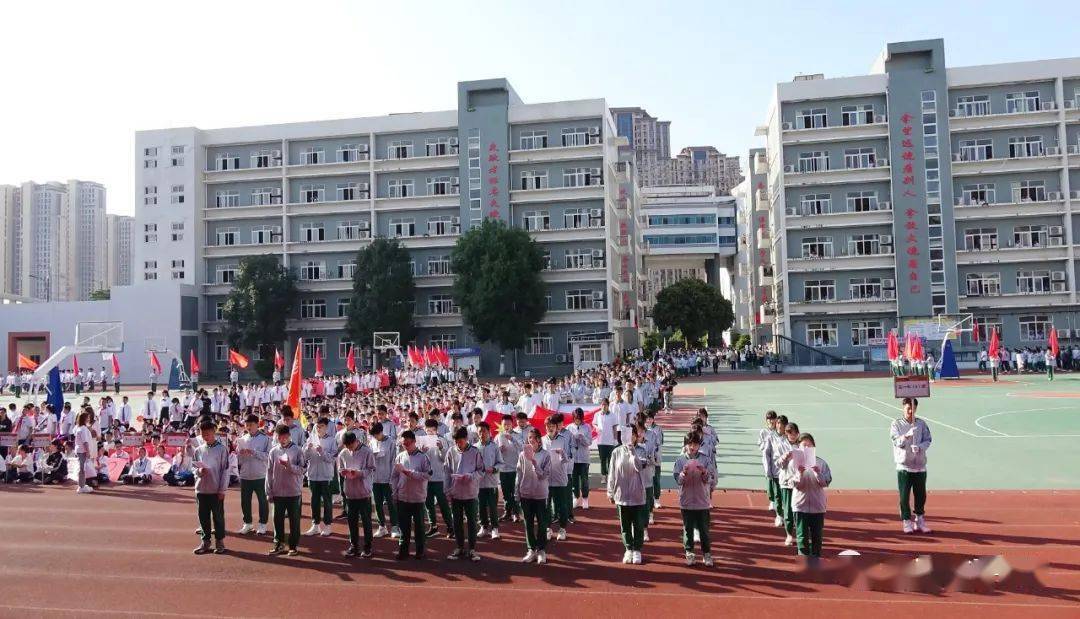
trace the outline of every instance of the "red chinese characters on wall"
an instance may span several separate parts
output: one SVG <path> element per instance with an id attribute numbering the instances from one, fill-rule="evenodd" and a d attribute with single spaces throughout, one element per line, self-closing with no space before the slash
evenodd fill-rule
<path id="1" fill-rule="evenodd" d="M 489 209 L 487 213 L 489 217 L 496 218 L 500 217 L 499 203 L 500 189 L 500 180 L 499 175 L 500 159 L 496 142 L 491 142 L 488 147 L 488 167 L 487 171 L 488 175 L 487 179 L 488 189 L 488 200 Z"/>
<path id="2" fill-rule="evenodd" d="M 915 218 L 917 211 L 910 207 L 905 210 L 905 247 L 908 285 L 910 294 L 921 294 L 921 284 L 919 272 L 919 258 L 921 254 L 916 233 L 918 229 L 918 224 Z M 913 116 L 909 113 L 903 113 L 900 118 L 902 123 L 901 130 L 903 137 L 901 141 L 901 184 L 904 197 L 915 198 L 918 194 L 914 191 L 915 179 L 915 153 L 911 137 L 913 130 L 911 123 Z"/>

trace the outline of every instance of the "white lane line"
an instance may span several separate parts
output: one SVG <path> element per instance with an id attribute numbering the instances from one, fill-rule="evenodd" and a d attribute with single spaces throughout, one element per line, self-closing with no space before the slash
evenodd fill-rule
<path id="1" fill-rule="evenodd" d="M 831 386 L 848 394 L 864 398 L 884 406 L 887 408 L 891 408 L 902 412 L 902 408 L 893 404 L 881 401 L 875 398 L 844 389 L 832 383 Z M 961 433 L 973 438 L 989 438 L 983 435 L 977 435 L 962 429 L 932 418 L 926 416 L 922 414 L 917 415 L 926 420 Z"/>
<path id="2" fill-rule="evenodd" d="M 1036 408 L 1012 411 L 1002 411 L 981 416 L 975 420 L 975 424 L 982 429 L 989 431 L 1004 437 L 1015 438 L 1019 438 L 1019 436 L 1006 434 L 993 429 L 981 423 L 984 419 L 992 417 L 1009 414 L 1014 414 L 1049 411 L 1064 410 L 1073 410 L 1077 407 L 1071 406 L 1060 406 L 1056 407 L 1050 407 Z"/>
<path id="3" fill-rule="evenodd" d="M 836 395 L 835 394 L 812 384 L 807 384 L 807 386 L 815 390 L 830 396 Z"/>

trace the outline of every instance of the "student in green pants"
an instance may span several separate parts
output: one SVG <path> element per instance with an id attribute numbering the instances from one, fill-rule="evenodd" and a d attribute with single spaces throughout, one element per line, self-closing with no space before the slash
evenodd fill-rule
<path id="1" fill-rule="evenodd" d="M 547 434 L 543 439 L 543 445 L 550 455 L 552 463 L 548 481 L 551 516 L 551 526 L 547 536 L 562 541 L 566 539 L 566 527 L 569 522 L 571 503 L 569 481 L 569 472 L 572 468 L 572 446 L 568 434 L 560 431 L 562 415 L 554 412 L 546 421 Z M 556 531 L 556 521 L 559 527 Z"/>
<path id="2" fill-rule="evenodd" d="M 524 413 L 519 413 L 522 417 L 517 429 L 512 430 L 514 418 L 511 414 L 504 414 L 495 442 L 499 449 L 500 457 L 498 468 L 499 472 L 499 479 L 503 500 L 503 511 L 499 518 L 500 521 L 517 521 L 521 513 L 521 509 L 516 496 L 516 469 L 517 461 L 527 437 L 527 432 L 530 428 L 527 417 Z"/>
<path id="3" fill-rule="evenodd" d="M 486 472 L 486 464 L 481 450 L 478 446 L 469 444 L 469 431 L 463 427 L 455 430 L 453 434 L 455 445 L 448 453 L 445 462 L 446 471 L 449 475 L 449 490 L 453 515 L 453 529 L 457 548 L 447 557 L 451 560 L 466 558 L 472 561 L 479 561 L 480 557 L 475 551 L 477 539 L 477 529 L 480 483 Z"/>
<path id="4" fill-rule="evenodd" d="M 778 480 L 780 488 L 780 494 L 783 512 L 783 523 L 786 535 L 785 545 L 791 546 L 795 544 L 795 529 L 794 514 L 791 506 L 792 500 L 793 482 L 792 451 L 796 447 L 799 434 L 798 424 L 790 422 L 784 427 L 784 437 L 774 445 L 774 457 L 777 463 L 779 474 Z"/>
<path id="5" fill-rule="evenodd" d="M 686 564 L 691 567 L 696 559 L 694 552 L 695 533 L 700 542 L 703 555 L 703 564 L 707 567 L 712 567 L 714 563 L 711 553 L 710 526 L 711 494 L 715 479 L 710 460 L 699 451 L 703 437 L 698 432 L 689 432 L 684 440 L 684 453 L 677 458 L 674 465 L 673 476 L 679 487 L 679 502 L 683 523 L 683 543 L 685 552 Z"/>
<path id="6" fill-rule="evenodd" d="M 791 501 L 795 517 L 798 543 L 798 555 L 812 557 L 812 562 L 821 556 L 821 551 L 826 505 L 826 489 L 832 481 L 831 472 L 826 461 L 815 455 L 813 463 L 801 462 L 794 470 Z M 799 447 L 805 448 L 816 448 L 815 440 L 809 433 L 802 433 L 798 438 Z"/>
<path id="7" fill-rule="evenodd" d="M 433 469 L 432 476 L 428 483 L 428 491 L 425 505 L 428 516 L 429 526 L 425 534 L 430 537 L 438 534 L 436 506 L 441 513 L 448 537 L 452 535 L 452 517 L 451 508 L 445 492 L 446 480 L 444 463 L 446 456 L 451 448 L 448 440 L 444 437 L 438 435 L 438 421 L 430 418 L 424 421 L 424 427 L 426 435 L 436 437 L 436 446 L 433 451 L 429 446 L 425 448 Z"/>
<path id="8" fill-rule="evenodd" d="M 238 534 L 246 534 L 256 531 L 260 535 L 266 534 L 269 515 L 269 505 L 266 494 L 266 480 L 267 466 L 272 440 L 258 427 L 259 417 L 250 413 L 245 420 L 246 432 L 237 442 L 238 468 L 241 487 L 241 507 L 244 523 Z M 257 530 L 253 525 L 251 501 L 253 495 L 258 499 L 258 525 Z"/>
<path id="9" fill-rule="evenodd" d="M 332 493 L 330 483 L 334 475 L 334 464 L 337 454 L 337 445 L 336 438 L 328 432 L 329 419 L 321 416 L 316 422 L 315 432 L 310 436 L 305 446 L 304 452 L 307 462 L 307 474 L 311 496 L 312 526 L 304 533 L 308 536 L 318 534 L 325 537 L 331 535 L 332 511 Z"/>
<path id="10" fill-rule="evenodd" d="M 350 429 L 342 437 L 342 448 L 337 457 L 337 468 L 341 475 L 343 482 L 341 487 L 349 533 L 349 547 L 343 552 L 343 556 L 370 558 L 372 554 L 372 534 L 371 503 L 372 479 L 376 468 L 374 456 L 368 446 L 357 439 L 356 435 Z M 359 526 L 361 519 L 363 523 L 363 551 L 359 545 Z"/>
<path id="11" fill-rule="evenodd" d="M 890 428 L 890 435 L 893 445 L 893 454 L 897 469 L 898 487 L 900 498 L 900 511 L 903 533 L 921 532 L 926 534 L 931 532 L 925 521 L 926 482 L 927 470 L 927 452 L 932 442 L 931 431 L 923 419 L 915 417 L 919 401 L 915 398 L 904 398 L 902 402 L 903 417 L 893 421 Z M 914 494 L 914 520 L 908 498 Z"/>
<path id="12" fill-rule="evenodd" d="M 521 561 L 525 563 L 535 562 L 539 564 L 546 564 L 546 537 L 549 513 L 547 505 L 549 494 L 548 482 L 551 470 L 554 465 L 548 451 L 544 449 L 540 431 L 535 428 L 530 428 L 527 435 L 527 440 L 519 457 L 516 468 L 516 486 L 520 503 L 522 508 L 527 547 L 527 553 Z"/>
<path id="13" fill-rule="evenodd" d="M 641 550 L 644 540 L 644 532 L 647 521 L 647 514 L 645 507 L 647 496 L 641 473 L 645 463 L 643 458 L 633 448 L 642 441 L 644 432 L 637 424 L 629 426 L 630 440 L 616 448 L 613 453 L 607 484 L 607 493 L 609 498 L 616 507 L 620 522 L 620 528 L 625 549 L 623 564 L 642 564 Z"/>
<path id="14" fill-rule="evenodd" d="M 390 483 L 394 461 L 397 454 L 397 446 L 395 440 L 384 432 L 383 422 L 376 422 L 371 428 L 371 446 L 376 462 L 376 470 L 373 482 L 373 491 L 374 507 L 379 525 L 374 534 L 376 538 L 385 537 L 389 531 L 392 538 L 400 537 L 396 507 Z M 389 512 L 389 524 L 384 517 L 383 507 L 384 503 L 387 507 Z"/>
<path id="15" fill-rule="evenodd" d="M 500 450 L 492 439 L 490 426 L 485 421 L 481 421 L 475 425 L 480 435 L 475 445 L 479 450 L 483 460 L 484 474 L 479 483 L 478 496 L 479 516 L 480 528 L 477 534 L 482 537 L 486 534 L 492 539 L 499 539 L 498 520 L 497 512 L 499 480 L 497 472 L 501 463 Z"/>
<path id="16" fill-rule="evenodd" d="M 589 486 L 590 446 L 592 442 L 592 427 L 584 421 L 584 411 L 579 407 L 573 411 L 573 421 L 567 428 L 573 448 L 571 486 L 574 498 L 573 508 L 579 507 L 583 509 L 589 509 Z"/>
<path id="17" fill-rule="evenodd" d="M 274 545 L 269 554 L 278 555 L 284 552 L 284 545 L 287 540 L 289 556 L 297 556 L 300 530 L 301 489 L 304 472 L 303 454 L 299 446 L 293 443 L 290 434 L 290 427 L 280 423 L 275 429 L 277 444 L 269 451 L 266 479 L 266 493 L 274 508 Z M 284 526 L 287 515 L 289 522 L 289 534 L 286 541 Z"/>
<path id="18" fill-rule="evenodd" d="M 415 533 L 416 541 L 416 559 L 425 559 L 425 537 L 423 527 L 423 507 L 426 500 L 427 486 L 432 474 L 432 466 L 429 457 L 417 449 L 414 432 L 406 429 L 401 435 L 403 450 L 395 457 L 391 481 L 394 499 L 397 503 L 398 526 L 401 532 L 396 559 L 402 560 L 407 557 L 411 535 Z"/>
<path id="19" fill-rule="evenodd" d="M 619 442 L 616 433 L 618 426 L 618 417 L 609 407 L 608 399 L 604 398 L 601 402 L 601 409 L 594 414 L 593 424 L 597 432 L 597 446 L 602 476 L 601 483 L 606 485 L 608 475 L 611 456 Z"/>

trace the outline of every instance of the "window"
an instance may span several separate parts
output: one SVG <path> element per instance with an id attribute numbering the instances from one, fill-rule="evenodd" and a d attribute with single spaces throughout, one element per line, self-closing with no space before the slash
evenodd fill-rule
<path id="1" fill-rule="evenodd" d="M 452 296 L 444 294 L 436 294 L 430 296 L 428 302 L 428 313 L 434 315 L 457 314 L 457 307 L 454 305 Z"/>
<path id="2" fill-rule="evenodd" d="M 326 318 L 326 302 L 322 299 L 302 299 L 300 303 L 300 317 L 304 319 L 321 318 Z"/>
<path id="3" fill-rule="evenodd" d="M 144 243 L 157 243 L 157 224 L 144 224 Z"/>
<path id="4" fill-rule="evenodd" d="M 869 256 L 881 254 L 880 237 L 878 234 L 854 234 L 849 240 L 848 248 L 850 255 L 857 256 Z"/>
<path id="5" fill-rule="evenodd" d="M 833 248 L 831 237 L 809 237 L 801 239 L 801 258 L 816 258 L 831 257 Z"/>
<path id="6" fill-rule="evenodd" d="M 323 261 L 308 260 L 301 265 L 300 272 L 300 280 L 315 281 L 324 279 L 326 269 Z"/>
<path id="7" fill-rule="evenodd" d="M 566 168 L 563 173 L 563 187 L 576 187 L 602 185 L 602 177 L 599 168 Z"/>
<path id="8" fill-rule="evenodd" d="M 878 203 L 876 191 L 863 191 L 849 192 L 846 197 L 848 212 L 865 212 L 878 210 Z"/>
<path id="9" fill-rule="evenodd" d="M 1025 225 L 1023 226 L 1015 226 L 1013 239 L 1015 247 L 1033 248 L 1034 247 L 1045 247 L 1047 244 L 1047 238 L 1048 230 L 1046 225 Z"/>
<path id="10" fill-rule="evenodd" d="M 798 111 L 796 115 L 795 129 L 799 129 L 824 128 L 828 126 L 826 108 L 811 108 Z"/>
<path id="11" fill-rule="evenodd" d="M 235 282 L 237 271 L 237 265 L 222 265 L 217 268 L 217 282 L 223 284 L 231 284 Z"/>
<path id="12" fill-rule="evenodd" d="M 225 153 L 219 155 L 216 160 L 217 170 L 235 170 L 240 168 L 240 159 L 238 155 Z"/>
<path id="13" fill-rule="evenodd" d="M 427 187 L 428 195 L 434 196 L 449 195 L 457 195 L 459 191 L 458 177 L 444 176 L 438 177 L 427 177 Z"/>
<path id="14" fill-rule="evenodd" d="M 405 159 L 413 157 L 413 142 L 410 140 L 393 140 L 388 143 L 387 152 L 387 159 Z"/>
<path id="15" fill-rule="evenodd" d="M 547 189 L 549 186 L 549 179 L 547 171 L 523 171 L 521 174 L 521 190 Z"/>
<path id="16" fill-rule="evenodd" d="M 553 354 L 553 339 L 550 332 L 534 332 L 528 339 L 525 346 L 524 354 L 533 356 L 542 355 L 548 355 Z"/>
<path id="17" fill-rule="evenodd" d="M 862 148 L 845 149 L 845 167 L 848 169 L 858 169 L 875 167 L 876 154 L 874 147 L 860 147 Z"/>
<path id="18" fill-rule="evenodd" d="M 336 199 L 339 201 L 352 201 L 357 199 L 357 183 L 338 183 L 336 189 Z"/>
<path id="19" fill-rule="evenodd" d="M 401 179 L 393 179 L 388 181 L 388 198 L 404 198 L 411 197 L 415 195 L 413 180 Z"/>
<path id="20" fill-rule="evenodd" d="M 184 268 L 185 261 L 181 259 L 177 260 L 171 260 L 171 273 L 172 279 L 177 280 L 183 280 L 185 275 Z"/>
<path id="21" fill-rule="evenodd" d="M 429 343 L 434 346 L 439 346 L 448 349 L 457 347 L 457 338 L 456 334 L 448 333 L 443 333 L 441 334 L 432 334 L 429 338 Z"/>
<path id="22" fill-rule="evenodd" d="M 342 260 L 337 263 L 337 279 L 353 279 L 356 269 L 357 264 L 355 259 L 351 259 L 347 260 Z"/>
<path id="23" fill-rule="evenodd" d="M 170 202 L 173 204 L 183 204 L 185 201 L 184 189 L 184 185 L 171 185 L 171 197 Z"/>
<path id="24" fill-rule="evenodd" d="M 157 205 L 157 186 L 144 186 L 144 205 Z"/>
<path id="25" fill-rule="evenodd" d="M 173 167 L 182 167 L 184 164 L 185 145 L 171 146 L 171 154 L 170 165 Z"/>
<path id="26" fill-rule="evenodd" d="M 799 154 L 798 172 L 803 173 L 826 171 L 830 169 L 829 159 L 827 151 L 811 151 Z"/>
<path id="27" fill-rule="evenodd" d="M 325 161 L 324 149 L 313 147 L 306 147 L 301 151 L 300 160 L 301 165 L 315 165 L 326 162 Z"/>
<path id="28" fill-rule="evenodd" d="M 806 194 L 801 197 L 800 204 L 800 212 L 804 215 L 817 215 L 826 214 L 831 211 L 831 194 Z"/>
<path id="29" fill-rule="evenodd" d="M 996 228 L 973 228 L 965 230 L 964 235 L 964 249 L 971 251 L 977 251 L 996 250 L 998 247 L 998 234 Z"/>
<path id="30" fill-rule="evenodd" d="M 566 147 L 577 146 L 581 146 L 600 143 L 600 131 L 599 127 L 577 127 L 573 128 L 566 128 L 561 131 L 562 146 Z"/>
<path id="31" fill-rule="evenodd" d="M 989 115 L 991 111 L 989 97 L 988 95 L 973 95 L 971 96 L 961 96 L 957 98 L 956 116 L 964 117 Z"/>
<path id="32" fill-rule="evenodd" d="M 984 273 L 968 273 L 965 278 L 966 282 L 968 296 L 982 297 L 987 296 L 997 296 L 1001 294 L 1001 288 L 1000 284 L 1001 280 L 1000 273 L 994 272 L 988 272 Z"/>
<path id="33" fill-rule="evenodd" d="M 415 236 L 415 222 L 413 218 L 402 218 L 390 218 L 389 223 L 389 236 L 392 238 L 405 238 Z"/>
<path id="34" fill-rule="evenodd" d="M 1026 136 L 1009 138 L 1009 158 L 1015 158 L 1038 157 L 1044 155 L 1042 136 Z"/>
<path id="35" fill-rule="evenodd" d="M 300 201 L 303 203 L 318 203 L 324 201 L 325 186 L 320 184 L 302 184 L 300 187 Z"/>
<path id="36" fill-rule="evenodd" d="M 566 310 L 582 310 L 593 309 L 592 298 L 593 300 L 593 291 L 580 289 L 574 290 L 567 290 L 565 294 L 566 306 Z"/>
<path id="37" fill-rule="evenodd" d="M 804 300 L 807 302 L 828 301 L 832 301 L 836 299 L 835 288 L 835 280 L 808 280 L 804 282 Z"/>
<path id="38" fill-rule="evenodd" d="M 837 327 L 836 323 L 814 322 L 806 324 L 806 343 L 811 346 L 824 347 L 834 347 L 838 345 L 837 331 Z"/>
<path id="39" fill-rule="evenodd" d="M 550 229 L 550 216 L 548 211 L 525 211 L 523 214 L 523 226 L 526 231 L 546 230 Z"/>
<path id="40" fill-rule="evenodd" d="M 459 232 L 455 228 L 458 218 L 449 216 L 435 216 L 429 218 L 427 222 L 427 233 L 431 236 L 443 236 Z"/>
<path id="41" fill-rule="evenodd" d="M 325 237 L 325 231 L 322 223 L 306 223 L 300 225 L 300 233 L 301 241 L 308 242 L 318 242 L 326 240 Z"/>
<path id="42" fill-rule="evenodd" d="M 1021 181 L 1012 183 L 1012 202 L 1043 202 L 1047 200 L 1046 190 L 1044 181 Z"/>
<path id="43" fill-rule="evenodd" d="M 573 249 L 567 251 L 564 255 L 564 264 L 566 269 L 587 269 L 593 267 L 593 252 L 589 249 Z"/>
<path id="44" fill-rule="evenodd" d="M 849 288 L 849 299 L 869 300 L 880 299 L 883 297 L 882 292 L 883 286 L 881 277 L 865 277 L 850 279 Z"/>
<path id="45" fill-rule="evenodd" d="M 872 104 L 865 104 L 861 105 L 847 105 L 841 107 L 842 121 L 843 126 L 852 126 L 870 124 L 874 123 L 874 108 Z"/>
<path id="46" fill-rule="evenodd" d="M 341 145 L 337 152 L 337 158 L 338 162 L 356 162 L 368 159 L 368 146 L 365 144 L 350 143 Z"/>
<path id="47" fill-rule="evenodd" d="M 237 207 L 240 205 L 239 200 L 239 195 L 238 191 L 228 190 L 218 191 L 215 197 L 215 206 L 219 208 L 230 207 Z"/>
<path id="48" fill-rule="evenodd" d="M 277 204 L 281 204 L 281 188 L 266 187 L 253 189 L 251 193 L 251 204 L 254 206 L 260 206 Z"/>
<path id="49" fill-rule="evenodd" d="M 993 148 L 991 139 L 988 138 L 984 139 L 976 139 L 960 140 L 959 145 L 959 157 L 960 161 L 983 161 L 993 158 Z"/>
<path id="50" fill-rule="evenodd" d="M 1051 275 L 1049 270 L 1034 270 L 1028 271 L 1022 270 L 1017 272 L 1017 292 L 1021 294 L 1028 294 L 1047 293 L 1051 291 Z"/>
<path id="51" fill-rule="evenodd" d="M 156 157 L 158 154 L 158 147 L 150 147 L 148 148 L 144 148 L 144 157 Z"/>
<path id="52" fill-rule="evenodd" d="M 450 255 L 441 255 L 439 256 L 432 256 L 428 258 L 427 265 L 427 274 L 431 276 L 448 275 L 452 274 L 450 267 Z"/>
<path id="53" fill-rule="evenodd" d="M 351 221 L 340 221 L 337 227 L 337 236 L 338 240 L 359 240 L 363 238 L 367 238 L 368 226 L 366 221 L 353 220 Z"/>
<path id="54" fill-rule="evenodd" d="M 261 225 L 253 228 L 251 234 L 251 244 L 268 244 L 273 242 L 275 237 L 281 239 L 281 226 Z"/>
<path id="55" fill-rule="evenodd" d="M 547 148 L 547 132 L 540 130 L 531 130 L 529 131 L 522 131 L 520 135 L 520 149 L 525 150 L 529 150 Z"/>
<path id="56" fill-rule="evenodd" d="M 214 307 L 214 320 L 221 321 L 225 319 L 224 314 L 225 302 L 221 301 L 216 301 Z"/>
<path id="57" fill-rule="evenodd" d="M 1025 341 L 1042 342 L 1048 339 L 1049 334 L 1052 324 L 1047 315 L 1021 315 L 1018 319 L 1020 331 L 1020 339 Z"/>
<path id="58" fill-rule="evenodd" d="M 564 210 L 564 227 L 568 229 L 588 228 L 589 220 L 589 214 L 586 209 L 574 208 Z"/>
<path id="59" fill-rule="evenodd" d="M 962 191 L 961 204 L 967 205 L 988 204 L 992 204 L 996 202 L 996 193 L 994 184 L 990 183 L 979 183 L 975 184 L 969 184 L 962 186 Z"/>
<path id="60" fill-rule="evenodd" d="M 427 139 L 425 145 L 425 152 L 427 157 L 452 155 L 458 153 L 458 141 L 456 137 L 442 137 L 444 138 Z"/>
<path id="61" fill-rule="evenodd" d="M 1040 108 L 1040 95 L 1039 91 L 1026 91 L 1006 94 L 1006 113 L 1022 113 L 1038 111 Z"/>
<path id="62" fill-rule="evenodd" d="M 144 169 L 148 169 L 157 168 L 157 159 L 144 159 Z"/>
<path id="63" fill-rule="evenodd" d="M 238 229 L 234 227 L 219 228 L 216 234 L 217 242 L 217 246 L 229 246 L 237 244 Z"/>
<path id="64" fill-rule="evenodd" d="M 302 357 L 306 360 L 314 360 L 317 354 L 320 359 L 326 359 L 326 342 L 324 337 L 308 337 L 302 339 Z"/>
<path id="65" fill-rule="evenodd" d="M 337 317 L 347 317 L 349 308 L 351 303 L 351 299 L 347 297 L 342 298 L 340 296 L 337 301 Z M 344 359 L 344 355 L 341 355 L 339 350 L 339 357 Z M 342 342 L 342 344 L 348 345 L 351 342 Z"/>
<path id="66" fill-rule="evenodd" d="M 281 150 L 261 149 L 251 154 L 251 167 L 256 168 L 262 168 L 277 167 L 281 165 Z"/>
<path id="67" fill-rule="evenodd" d="M 184 227 L 185 227 L 183 222 L 173 222 L 171 225 L 171 240 L 174 242 L 182 241 L 184 234 Z"/>
<path id="68" fill-rule="evenodd" d="M 228 346 L 224 340 L 215 340 L 214 346 L 215 356 L 215 360 L 220 362 L 224 362 L 227 358 L 228 354 Z"/>
<path id="69" fill-rule="evenodd" d="M 852 321 L 852 346 L 868 346 L 871 340 L 880 340 L 885 338 L 883 323 L 878 320 L 873 321 Z"/>
<path id="70" fill-rule="evenodd" d="M 157 265 L 157 261 L 144 261 L 144 269 L 156 269 Z"/>

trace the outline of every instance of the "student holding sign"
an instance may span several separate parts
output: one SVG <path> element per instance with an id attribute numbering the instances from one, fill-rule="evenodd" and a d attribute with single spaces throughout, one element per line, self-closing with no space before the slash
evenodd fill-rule
<path id="1" fill-rule="evenodd" d="M 792 494 L 794 487 L 794 474 L 793 451 L 798 444 L 799 428 L 795 422 L 790 422 L 785 426 L 783 437 L 774 444 L 773 456 L 776 460 L 778 471 L 778 480 L 780 488 L 780 497 L 783 513 L 783 522 L 786 535 L 785 545 L 792 546 L 795 542 L 795 526 L 794 513 L 792 509 Z"/>
<path id="2" fill-rule="evenodd" d="M 689 432 L 684 439 L 684 451 L 675 461 L 673 472 L 674 479 L 679 486 L 679 502 L 683 525 L 683 543 L 685 551 L 686 565 L 691 566 L 695 563 L 694 544 L 695 538 L 699 539 L 703 555 L 703 563 L 707 568 L 715 565 L 712 557 L 709 531 L 712 487 L 715 482 L 715 474 L 711 468 L 709 459 L 699 451 L 702 441 L 701 435 L 696 432 Z"/>
<path id="3" fill-rule="evenodd" d="M 277 444 L 269 451 L 266 478 L 266 493 L 274 508 L 274 545 L 269 554 L 273 556 L 285 553 L 284 544 L 288 544 L 288 556 L 297 556 L 300 536 L 301 500 L 302 481 L 304 473 L 304 462 L 301 448 L 291 441 L 291 428 L 283 423 L 275 427 Z M 289 520 L 289 535 L 285 538 L 285 520 L 287 516 Z"/>
<path id="4" fill-rule="evenodd" d="M 369 446 L 358 439 L 354 431 L 348 431 L 343 435 L 342 442 L 343 448 L 337 456 L 338 469 L 343 479 L 342 488 L 343 501 L 346 509 L 350 546 L 343 554 L 348 557 L 357 556 L 369 559 L 372 555 L 372 527 L 371 510 L 372 482 L 376 467 L 374 456 Z M 359 526 L 361 519 L 363 523 L 363 551 L 359 546 Z"/>
<path id="5" fill-rule="evenodd" d="M 822 459 L 816 456 L 816 444 L 812 435 L 803 432 L 797 439 L 799 448 L 791 453 L 794 454 L 791 501 L 796 526 L 799 555 L 811 557 L 813 561 L 820 557 L 826 508 L 826 496 L 825 489 L 831 484 L 832 478 L 828 464 Z"/>
<path id="6" fill-rule="evenodd" d="M 893 454 L 897 469 L 898 488 L 900 495 L 900 511 L 903 533 L 919 532 L 931 533 L 924 520 L 926 495 L 927 459 L 926 453 L 932 442 L 931 434 L 926 422 L 916 416 L 919 401 L 915 398 L 903 398 L 903 417 L 892 422 L 890 430 L 890 435 L 893 445 Z M 914 520 L 909 500 L 914 494 Z"/>

